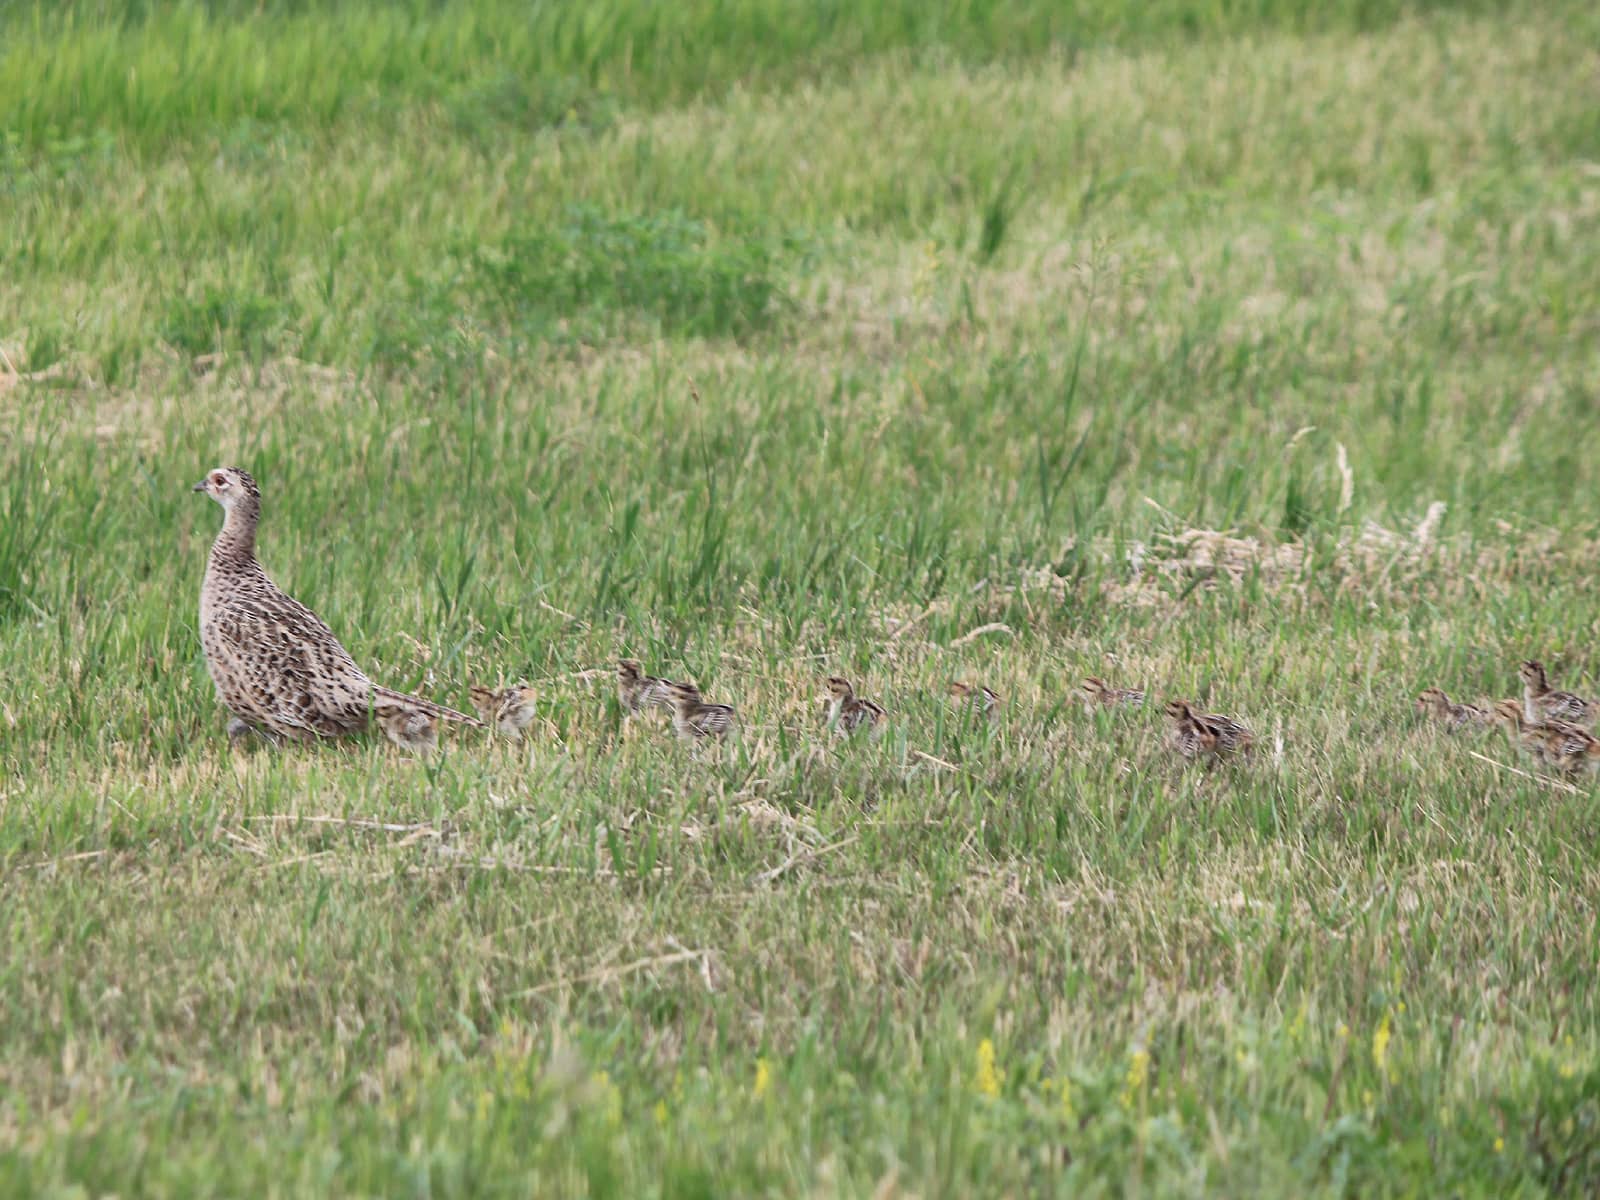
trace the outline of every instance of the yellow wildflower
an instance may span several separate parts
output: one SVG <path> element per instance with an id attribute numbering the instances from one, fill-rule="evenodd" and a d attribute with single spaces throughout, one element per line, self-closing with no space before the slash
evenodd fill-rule
<path id="1" fill-rule="evenodd" d="M 1493 1144 L 1493 1149 L 1496 1154 L 1501 1154 L 1504 1150 L 1504 1141 L 1503 1137 L 1496 1137 Z"/>
<path id="2" fill-rule="evenodd" d="M 1150 1057 L 1148 1052 L 1143 1046 L 1131 1051 L 1124 1088 L 1119 1099 L 1124 1108 L 1131 1109 L 1136 1098 L 1141 1095 L 1147 1082 Z"/>
<path id="3" fill-rule="evenodd" d="M 1391 1014 L 1386 1011 L 1374 1032 L 1372 1043 L 1372 1057 L 1375 1067 L 1382 1073 L 1385 1069 L 1389 1045 L 1391 1038 Z"/>
<path id="4" fill-rule="evenodd" d="M 757 1099 L 763 1098 L 770 1086 L 770 1068 L 767 1060 L 763 1057 L 758 1057 L 755 1066 L 755 1077 L 753 1087 L 753 1096 Z"/>
<path id="5" fill-rule="evenodd" d="M 975 1088 L 981 1094 L 992 1098 L 1000 1096 L 1000 1081 L 996 1067 L 994 1046 L 990 1038 L 983 1038 L 977 1048 L 977 1062 Z"/>
<path id="6" fill-rule="evenodd" d="M 665 1100 L 659 1100 L 654 1107 L 654 1118 L 659 1125 L 665 1125 L 668 1120 L 668 1109 Z"/>
<path id="7" fill-rule="evenodd" d="M 1347 1023 L 1341 1022 L 1337 1027 L 1336 1032 L 1336 1036 L 1341 1039 L 1349 1038 L 1349 1028 Z"/>

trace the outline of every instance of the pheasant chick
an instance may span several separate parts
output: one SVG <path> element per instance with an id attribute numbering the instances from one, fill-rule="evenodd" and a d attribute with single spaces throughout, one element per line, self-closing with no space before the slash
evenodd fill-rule
<path id="1" fill-rule="evenodd" d="M 1600 707 L 1593 701 L 1584 699 L 1570 692 L 1553 690 L 1549 686 L 1544 666 L 1538 660 L 1525 660 L 1520 664 L 1519 675 L 1524 685 L 1524 719 L 1532 725 L 1552 720 L 1560 720 L 1586 726 L 1593 724 Z"/>
<path id="2" fill-rule="evenodd" d="M 970 708 L 980 713 L 986 719 L 992 720 L 996 715 L 1001 701 L 999 695 L 986 686 L 959 681 L 955 681 L 949 684 L 949 691 L 958 706 Z"/>
<path id="3" fill-rule="evenodd" d="M 729 705 L 706 702 L 695 684 L 684 682 L 670 682 L 667 686 L 673 709 L 673 722 L 675 730 L 681 738 L 691 741 L 708 737 L 723 739 L 731 728 L 734 720 L 734 709 Z"/>
<path id="4" fill-rule="evenodd" d="M 1104 679 L 1092 676 L 1084 679 L 1079 688 L 1079 699 L 1087 705 L 1125 706 L 1134 707 L 1142 705 L 1147 696 L 1144 690 L 1112 687 Z"/>
<path id="5" fill-rule="evenodd" d="M 1255 740 L 1253 732 L 1237 720 L 1220 714 L 1202 714 L 1186 701 L 1174 700 L 1166 707 L 1166 714 L 1173 724 L 1169 734 L 1169 741 L 1189 758 L 1199 753 L 1209 753 L 1219 758 L 1239 753 L 1249 754 Z"/>
<path id="6" fill-rule="evenodd" d="M 418 710 L 403 708 L 393 708 L 380 711 L 377 715 L 380 726 L 390 741 L 407 752 L 418 754 L 432 753 L 438 746 L 438 723 L 436 717 Z"/>
<path id="7" fill-rule="evenodd" d="M 1468 726 L 1484 726 L 1493 723 L 1493 717 L 1489 711 L 1477 705 L 1452 702 L 1442 688 L 1430 687 L 1419 694 L 1415 702 L 1416 711 L 1445 726 L 1447 730 L 1454 732 Z"/>
<path id="8" fill-rule="evenodd" d="M 1169 723 L 1166 739 L 1167 745 L 1183 757 L 1190 760 L 1206 755 L 1214 755 L 1217 751 L 1217 737 L 1214 731 L 1200 720 L 1190 704 L 1180 699 L 1175 699 L 1167 704 L 1164 711 Z"/>
<path id="9" fill-rule="evenodd" d="M 869 729 L 875 737 L 882 733 L 887 717 L 886 711 L 881 705 L 855 695 L 852 685 L 845 678 L 834 676 L 826 680 L 829 699 L 829 724 L 840 734 L 850 734 L 861 728 Z"/>
<path id="10" fill-rule="evenodd" d="M 639 661 L 625 658 L 618 661 L 618 698 L 624 712 L 631 715 L 652 707 L 672 709 L 673 705 L 669 690 L 669 681 L 645 674 Z"/>
<path id="11" fill-rule="evenodd" d="M 483 721 L 511 741 L 520 740 L 524 731 L 535 719 L 537 692 L 523 680 L 500 690 L 475 685 L 470 688 L 471 699 L 475 710 Z"/>
<path id="12" fill-rule="evenodd" d="M 1524 704 L 1514 699 L 1504 699 L 1494 705 L 1494 720 L 1506 728 L 1508 737 L 1514 746 L 1533 757 L 1542 761 L 1546 759 L 1545 732 L 1541 723 L 1530 722 L 1525 719 Z"/>

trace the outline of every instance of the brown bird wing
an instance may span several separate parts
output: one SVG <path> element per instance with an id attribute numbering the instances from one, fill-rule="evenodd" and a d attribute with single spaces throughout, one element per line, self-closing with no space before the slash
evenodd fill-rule
<path id="1" fill-rule="evenodd" d="M 226 705 L 248 719 L 257 719 L 280 732 L 336 736 L 365 729 L 372 685 L 324 623 L 306 608 L 281 593 L 270 604 L 239 596 L 213 614 L 204 640 L 209 664 Z"/>
<path id="2" fill-rule="evenodd" d="M 1546 727 L 1546 747 L 1552 758 L 1562 760 L 1582 757 L 1594 740 L 1586 731 L 1572 724 L 1561 721 L 1552 721 Z"/>
<path id="3" fill-rule="evenodd" d="M 1570 692 L 1552 691 L 1545 694 L 1541 699 L 1541 704 L 1547 720 L 1557 720 L 1575 723 L 1583 723 L 1592 717 L 1590 704 L 1582 698 Z"/>

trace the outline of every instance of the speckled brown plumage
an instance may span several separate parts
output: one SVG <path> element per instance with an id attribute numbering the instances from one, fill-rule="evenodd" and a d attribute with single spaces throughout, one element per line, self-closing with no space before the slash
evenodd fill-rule
<path id="1" fill-rule="evenodd" d="M 1113 687 L 1101 678 L 1093 676 L 1084 679 L 1080 685 L 1078 692 L 1079 699 L 1087 705 L 1137 707 L 1145 702 L 1146 694 L 1143 690 L 1127 688 Z"/>
<path id="2" fill-rule="evenodd" d="M 653 707 L 671 710 L 674 704 L 669 693 L 670 681 L 645 674 L 639 661 L 625 658 L 618 661 L 618 699 L 626 714 L 635 714 Z"/>
<path id="3" fill-rule="evenodd" d="M 1557 720 L 1535 723 L 1526 721 L 1524 705 L 1513 699 L 1500 701 L 1495 707 L 1495 718 L 1505 726 L 1513 744 L 1551 766 L 1568 773 L 1600 770 L 1600 739 L 1573 723 Z"/>
<path id="4" fill-rule="evenodd" d="M 672 682 L 667 685 L 673 706 L 675 730 L 681 738 L 691 741 L 704 738 L 724 738 L 734 724 L 734 710 L 730 705 L 705 702 L 696 685 L 686 682 Z"/>
<path id="5" fill-rule="evenodd" d="M 1216 733 L 1203 723 L 1187 702 L 1182 700 L 1173 700 L 1166 705 L 1165 712 L 1169 725 L 1166 739 L 1168 746 L 1184 757 L 1191 759 L 1204 755 L 1214 754 L 1217 749 Z"/>
<path id="6" fill-rule="evenodd" d="M 960 681 L 954 681 L 949 684 L 949 691 L 958 707 L 968 707 L 982 714 L 985 719 L 995 719 L 1001 700 L 999 695 L 986 686 Z"/>
<path id="7" fill-rule="evenodd" d="M 477 726 L 479 721 L 444 706 L 372 683 L 319 616 L 277 587 L 256 560 L 255 547 L 261 496 L 251 475 L 238 468 L 217 468 L 193 489 L 211 495 L 226 511 L 225 523 L 212 547 L 201 591 L 199 612 L 200 634 L 206 664 L 222 704 L 246 725 L 294 741 L 364 732 L 371 715 L 395 720 L 397 728 L 416 733 L 399 715 L 409 713 Z"/>
<path id="8" fill-rule="evenodd" d="M 1544 666 L 1538 660 L 1524 660 L 1519 667 L 1519 675 L 1524 685 L 1523 717 L 1530 725 L 1553 721 L 1562 721 L 1583 726 L 1592 725 L 1600 711 L 1600 705 L 1569 692 L 1551 689 Z"/>
<path id="9" fill-rule="evenodd" d="M 1453 732 L 1469 727 L 1490 725 L 1494 719 L 1488 710 L 1473 704 L 1453 702 L 1441 688 L 1429 687 L 1419 694 L 1415 702 L 1416 710 Z"/>
<path id="10" fill-rule="evenodd" d="M 876 702 L 857 696 L 850 682 L 841 677 L 835 676 L 826 679 L 829 696 L 829 723 L 839 734 L 848 734 L 864 728 L 870 730 L 875 737 L 882 734 L 887 717 L 886 710 Z"/>
<path id="11" fill-rule="evenodd" d="M 1168 745 L 1189 759 L 1206 754 L 1220 758 L 1238 753 L 1249 754 L 1255 740 L 1252 731 L 1238 721 L 1224 715 L 1200 713 L 1190 702 L 1178 699 L 1168 703 L 1165 712 L 1169 720 Z"/>
<path id="12" fill-rule="evenodd" d="M 438 718 L 414 708 L 394 708 L 382 711 L 378 716 L 379 725 L 388 739 L 397 746 L 411 753 L 430 753 L 438 748 Z"/>
<path id="13" fill-rule="evenodd" d="M 537 692 L 524 681 L 501 689 L 473 685 L 469 690 L 472 703 L 480 718 L 498 732 L 511 740 L 520 740 L 526 727 L 531 724 L 537 713 Z"/>

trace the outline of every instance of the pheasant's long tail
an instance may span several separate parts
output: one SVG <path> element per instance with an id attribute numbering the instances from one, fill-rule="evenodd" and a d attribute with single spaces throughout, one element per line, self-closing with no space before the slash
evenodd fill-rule
<path id="1" fill-rule="evenodd" d="M 382 702 L 386 701 L 411 707 L 440 719 L 479 728 L 484 727 L 484 723 L 477 718 L 420 697 L 401 692 L 378 685 L 373 686 L 375 708 L 381 706 Z"/>

